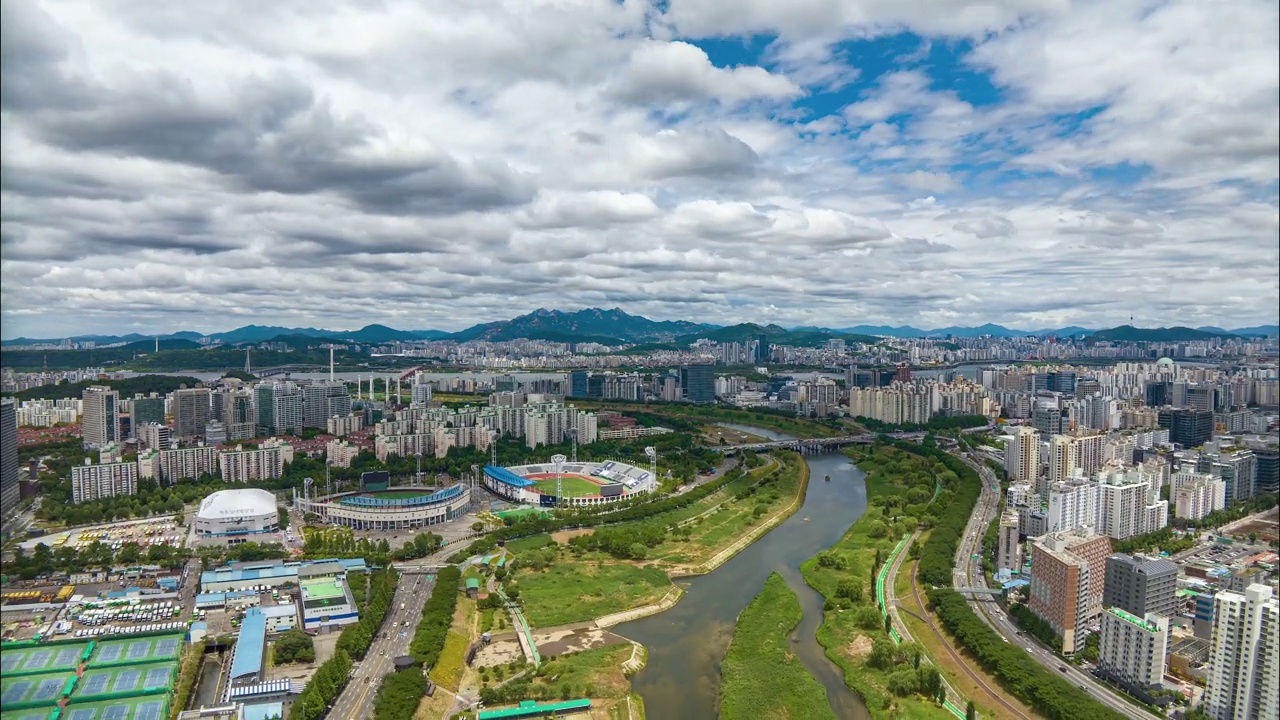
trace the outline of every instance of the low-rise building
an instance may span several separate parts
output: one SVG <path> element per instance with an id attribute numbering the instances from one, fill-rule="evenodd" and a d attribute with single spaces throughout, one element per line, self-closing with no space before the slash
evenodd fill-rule
<path id="1" fill-rule="evenodd" d="M 300 580 L 299 603 L 304 630 L 324 631 L 333 630 L 358 621 L 358 612 L 349 587 L 343 577 L 314 577 Z"/>

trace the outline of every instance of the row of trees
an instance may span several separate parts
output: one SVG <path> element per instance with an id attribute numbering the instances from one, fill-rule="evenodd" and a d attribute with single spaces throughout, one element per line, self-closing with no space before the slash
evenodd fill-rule
<path id="1" fill-rule="evenodd" d="M 936 504 L 939 514 L 934 529 L 921 548 L 918 564 L 918 576 L 923 583 L 936 586 L 949 586 L 951 582 L 953 560 L 962 538 L 969 517 L 981 491 L 981 480 L 977 473 L 961 460 L 939 449 L 913 445 L 909 443 L 895 442 L 894 444 L 919 455 L 932 458 L 936 461 L 935 468 L 939 465 L 944 467 L 947 480 Z"/>
<path id="2" fill-rule="evenodd" d="M 165 395 L 184 386 L 191 388 L 202 382 L 199 378 L 151 374 L 131 378 L 111 380 L 109 384 L 113 390 L 117 390 L 122 398 L 130 398 L 137 394 L 148 395 L 153 392 L 161 395 Z M 65 380 L 57 384 L 39 386 L 12 393 L 17 400 L 80 398 L 85 390 L 91 386 L 102 385 L 103 381 L 93 380 L 70 383 Z"/>
<path id="3" fill-rule="evenodd" d="M 411 720 L 428 688 L 428 679 L 419 667 L 409 667 L 389 674 L 382 680 L 374 700 L 374 720 Z"/>
<path id="4" fill-rule="evenodd" d="M 1015 603 L 1010 605 L 1008 609 L 1009 615 L 1020 628 L 1043 643 L 1061 653 L 1062 645 L 1062 638 L 1046 620 L 1037 615 L 1024 603 Z"/>
<path id="5" fill-rule="evenodd" d="M 878 433 L 899 431 L 911 432 L 964 429 L 982 427 L 988 424 L 988 418 L 982 415 L 966 415 L 964 416 L 937 416 L 932 418 L 926 423 L 889 423 L 863 416 L 855 416 L 854 420 L 868 429 Z"/>
<path id="6" fill-rule="evenodd" d="M 348 575 L 351 591 L 356 598 L 359 609 L 359 621 L 343 629 L 336 644 L 337 649 L 343 651 L 351 657 L 358 660 L 363 659 L 387 616 L 390 612 L 399 574 L 390 569 L 369 571 L 363 575 Z"/>
<path id="7" fill-rule="evenodd" d="M 154 545 L 145 549 L 135 542 L 125 542 L 118 551 L 113 551 L 111 547 L 96 541 L 84 547 L 75 548 L 65 545 L 54 550 L 43 543 L 37 544 L 29 554 L 21 547 L 15 548 L 13 559 L 5 564 L 5 573 L 24 579 L 31 579 L 56 572 L 75 573 L 91 570 L 105 571 L 120 565 L 153 564 L 172 569 L 180 568 L 185 558 L 183 551 L 168 545 Z"/>
<path id="8" fill-rule="evenodd" d="M 429 668 L 435 665 L 443 649 L 455 610 L 461 577 L 461 571 L 456 567 L 450 566 L 438 571 L 436 578 L 436 584 L 429 599 L 423 606 L 422 619 L 418 624 L 409 646 L 409 654 L 413 656 L 415 663 L 422 667 Z"/>
<path id="9" fill-rule="evenodd" d="M 1003 640 L 971 610 L 963 596 L 947 587 L 928 591 L 929 602 L 942 624 L 960 646 L 972 654 L 985 669 L 995 675 L 1003 687 L 1039 713 L 1052 720 L 1117 720 L 1123 716 L 1094 700 L 1089 694 L 1038 664 L 1030 661 L 1020 648 Z"/>

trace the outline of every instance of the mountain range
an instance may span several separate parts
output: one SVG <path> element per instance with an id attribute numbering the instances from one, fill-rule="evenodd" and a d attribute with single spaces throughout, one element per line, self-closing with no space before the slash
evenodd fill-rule
<path id="1" fill-rule="evenodd" d="M 197 347 L 202 337 L 229 345 L 275 341 L 300 344 L 310 338 L 320 342 L 372 344 L 414 340 L 503 341 L 521 338 L 575 343 L 594 342 L 612 345 L 636 343 L 672 343 L 687 345 L 700 338 L 723 342 L 744 342 L 766 334 L 773 344 L 816 345 L 831 339 L 844 339 L 854 342 L 874 342 L 875 336 L 905 338 L 954 338 L 1049 336 L 1064 338 L 1090 336 L 1099 340 L 1130 341 L 1187 341 L 1222 336 L 1256 336 L 1275 337 L 1280 334 L 1280 325 L 1267 325 L 1225 330 L 1219 327 L 1142 329 L 1129 326 L 1100 330 L 1075 326 L 1035 330 L 1018 330 L 991 323 L 975 327 L 955 326 L 926 330 L 908 326 L 861 325 L 839 328 L 804 326 L 791 328 L 747 323 L 725 327 L 686 321 L 656 321 L 615 309 L 592 308 L 574 312 L 542 309 L 508 320 L 478 324 L 456 333 L 437 330 L 401 330 L 374 323 L 354 331 L 251 325 L 205 336 L 198 332 L 184 331 L 160 336 L 162 348 Z M 155 337 L 134 333 L 120 336 L 88 335 L 69 338 L 77 342 L 93 341 L 100 345 L 135 342 L 139 351 L 154 347 Z M 3 341 L 2 346 L 58 344 L 62 339 L 17 338 Z"/>

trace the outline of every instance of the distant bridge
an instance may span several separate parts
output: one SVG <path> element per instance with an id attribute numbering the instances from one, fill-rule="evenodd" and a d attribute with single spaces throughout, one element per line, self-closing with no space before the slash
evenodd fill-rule
<path id="1" fill-rule="evenodd" d="M 873 444 L 879 436 L 875 433 L 834 437 L 801 439 L 719 446 L 710 448 L 725 454 L 733 454 L 740 451 L 753 451 L 757 452 L 775 449 L 793 450 L 804 454 L 821 452 L 836 447 L 852 444 Z M 891 434 L 894 439 L 912 440 L 921 438 L 926 434 L 922 432 L 900 432 Z"/>
<path id="2" fill-rule="evenodd" d="M 318 372 L 327 370 L 327 366 L 317 365 L 287 365 L 267 368 L 257 368 L 251 369 L 251 372 L 259 378 L 275 377 L 296 372 Z"/>

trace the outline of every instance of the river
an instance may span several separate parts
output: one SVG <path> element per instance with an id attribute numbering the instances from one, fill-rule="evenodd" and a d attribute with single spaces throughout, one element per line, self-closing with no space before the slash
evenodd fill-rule
<path id="1" fill-rule="evenodd" d="M 859 697 L 845 686 L 841 669 L 827 659 L 815 636 L 822 619 L 823 597 L 806 584 L 798 571 L 801 563 L 834 544 L 866 509 L 864 475 L 841 453 L 806 456 L 811 474 L 804 503 L 795 514 L 710 574 L 677 581 L 687 593 L 670 611 L 612 628 L 614 632 L 643 644 L 649 651 L 647 666 L 632 679 L 633 687 L 643 698 L 647 717 L 669 720 L 704 720 L 715 717 L 720 681 L 720 667 L 739 614 L 761 590 L 770 573 L 777 571 L 798 596 L 805 615 L 791 636 L 793 651 L 813 676 L 824 686 L 835 715 L 842 720 L 865 720 L 869 716 Z M 731 428 L 776 440 L 790 437 L 764 428 L 725 424 Z"/>

